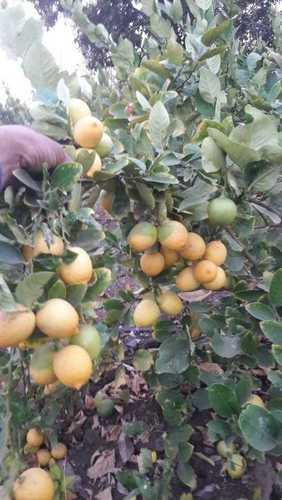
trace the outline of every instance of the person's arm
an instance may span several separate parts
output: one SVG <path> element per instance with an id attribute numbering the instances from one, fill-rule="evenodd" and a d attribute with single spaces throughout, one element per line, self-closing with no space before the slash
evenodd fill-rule
<path id="1" fill-rule="evenodd" d="M 56 142 L 26 126 L 16 125 L 5 125 L 0 127 L 0 191 L 2 191 L 5 187 L 11 183 L 13 176 L 13 171 L 19 168 L 25 168 L 32 172 L 41 172 L 44 163 L 49 169 L 61 164 L 72 161 L 66 153 L 61 145 Z"/>

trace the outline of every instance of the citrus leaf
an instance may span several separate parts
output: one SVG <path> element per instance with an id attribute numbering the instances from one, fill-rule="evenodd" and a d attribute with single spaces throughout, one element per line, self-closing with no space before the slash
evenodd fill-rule
<path id="1" fill-rule="evenodd" d="M 133 364 L 136 369 L 145 372 L 149 370 L 153 364 L 154 361 L 153 356 L 150 352 L 144 349 L 139 349 L 136 353 L 133 360 Z"/>
<path id="2" fill-rule="evenodd" d="M 232 21 L 230 20 L 226 20 L 217 26 L 207 31 L 202 37 L 202 41 L 206 46 L 210 46 L 224 34 L 232 27 Z"/>
<path id="3" fill-rule="evenodd" d="M 4 311 L 11 312 L 16 310 L 16 303 L 14 299 L 13 295 L 4 279 L 0 273 L 0 298 L 1 310 Z"/>
<path id="4" fill-rule="evenodd" d="M 282 346 L 282 323 L 277 321 L 269 320 L 265 320 L 267 321 L 262 321 L 260 324 L 261 329 L 265 336 L 272 342 L 276 344 L 281 344 Z"/>
<path id="5" fill-rule="evenodd" d="M 53 272 L 42 271 L 44 272 L 37 272 L 30 275 L 17 285 L 15 293 L 18 302 L 28 307 L 32 306 L 34 302 L 38 301 L 44 293 L 44 288 L 54 275 Z"/>
<path id="6" fill-rule="evenodd" d="M 57 167 L 51 177 L 51 182 L 53 186 L 63 190 L 68 191 L 72 190 L 73 186 L 80 178 L 83 172 L 83 168 L 80 164 L 76 163 L 70 163 L 68 164 L 64 164 Z"/>
<path id="7" fill-rule="evenodd" d="M 232 388 L 222 384 L 214 384 L 209 387 L 208 386 L 209 400 L 210 405 L 219 416 L 226 417 L 230 417 L 239 411 L 239 403 L 236 395 Z"/>
<path id="8" fill-rule="evenodd" d="M 246 307 L 247 312 L 252 316 L 257 319 L 260 320 L 270 320 L 274 319 L 275 316 L 273 311 L 270 306 L 267 305 L 259 302 L 253 302 L 255 303 L 248 304 Z"/>
<path id="9" fill-rule="evenodd" d="M 180 337 L 176 337 L 172 336 L 163 342 L 160 347 L 155 365 L 155 371 L 159 374 L 166 373 L 179 374 L 184 372 L 189 366 L 189 345 L 187 340 Z"/>
<path id="10" fill-rule="evenodd" d="M 281 306 L 282 304 L 282 269 L 278 269 L 274 274 L 270 284 L 270 289 L 269 293 L 270 295 L 270 299 L 273 305 L 277 306 Z"/>
<path id="11" fill-rule="evenodd" d="M 282 365 L 282 348 L 281 344 L 273 344 L 272 347 L 272 353 L 274 358 L 279 365 Z"/>
<path id="12" fill-rule="evenodd" d="M 75 307 L 79 305 L 80 305 L 84 298 L 87 291 L 87 285 L 72 285 L 67 287 L 67 300 Z"/>
<path id="13" fill-rule="evenodd" d="M 228 335 L 215 333 L 212 339 L 212 347 L 214 351 L 217 355 L 228 359 L 232 358 L 240 353 L 240 338 L 236 336 L 232 336 Z"/>
<path id="14" fill-rule="evenodd" d="M 193 490 L 196 488 L 197 484 L 196 476 L 194 471 L 191 465 L 188 463 L 179 462 L 177 468 L 177 473 L 178 477 L 182 483 L 189 487 Z"/>
<path id="15" fill-rule="evenodd" d="M 274 418 L 270 412 L 263 408 L 253 405 L 248 405 L 241 413 L 239 419 L 239 426 L 245 439 L 249 445 L 262 452 L 269 451 L 275 447 L 277 443 L 277 439 L 279 431 L 279 423 Z"/>
<path id="16" fill-rule="evenodd" d="M 103 294 L 110 284 L 112 276 L 111 270 L 107 268 L 98 268 L 94 270 L 95 281 L 94 284 L 89 286 L 85 297 L 85 301 L 93 301 L 98 297 Z"/>
<path id="17" fill-rule="evenodd" d="M 219 95 L 221 90 L 220 80 L 214 73 L 207 68 L 203 67 L 200 71 L 199 91 L 203 99 L 210 104 L 214 104 L 216 99 Z"/>
<path id="18" fill-rule="evenodd" d="M 164 140 L 166 136 L 168 127 L 170 123 L 169 115 L 164 105 L 161 101 L 157 101 L 153 107 L 150 112 L 149 121 L 149 132 L 151 140 L 154 146 L 158 149 L 162 149 Z"/>
<path id="19" fill-rule="evenodd" d="M 0 262 L 1 262 L 8 265 L 12 265 L 23 264 L 24 262 L 22 255 L 18 249 L 11 245 L 5 242 L 0 242 Z"/>
<path id="20" fill-rule="evenodd" d="M 49 288 L 48 293 L 48 299 L 58 298 L 65 299 L 66 297 L 66 288 L 64 283 L 62 280 L 58 280 Z"/>

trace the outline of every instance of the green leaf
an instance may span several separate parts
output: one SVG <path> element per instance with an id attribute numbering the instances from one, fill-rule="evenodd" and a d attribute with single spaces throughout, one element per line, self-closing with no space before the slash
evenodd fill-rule
<path id="1" fill-rule="evenodd" d="M 248 313 L 255 318 L 259 320 L 270 320 L 274 319 L 275 316 L 273 311 L 271 307 L 265 304 L 259 302 L 255 302 L 250 304 L 249 304 L 245 307 Z"/>
<path id="2" fill-rule="evenodd" d="M 197 488 L 197 482 L 196 475 L 191 465 L 188 463 L 179 462 L 177 468 L 177 473 L 178 477 L 182 483 L 189 487 L 193 490 Z"/>
<path id="3" fill-rule="evenodd" d="M 133 361 L 133 364 L 136 369 L 141 371 L 144 372 L 149 371 L 152 366 L 154 362 L 154 360 L 153 356 L 151 352 L 144 349 L 139 349 L 135 354 Z"/>
<path id="4" fill-rule="evenodd" d="M 0 262 L 1 262 L 7 265 L 13 265 L 22 264 L 25 262 L 20 251 L 14 246 L 11 245 L 5 242 L 0 242 Z"/>
<path id="5" fill-rule="evenodd" d="M 230 359 L 239 354 L 240 354 L 240 338 L 237 336 L 226 335 L 222 333 L 214 333 L 212 340 L 212 347 L 215 353 L 220 356 L 224 358 Z"/>
<path id="6" fill-rule="evenodd" d="M 87 285 L 72 285 L 67 287 L 67 300 L 75 307 L 79 306 L 82 302 L 84 298 L 87 291 Z"/>
<path id="7" fill-rule="evenodd" d="M 280 344 L 273 344 L 272 347 L 272 352 L 273 356 L 278 364 L 281 365 L 282 365 L 282 345 Z"/>
<path id="8" fill-rule="evenodd" d="M 277 443 L 277 439 L 279 431 L 279 425 L 270 412 L 260 407 L 253 405 L 248 405 L 241 413 L 239 419 L 239 426 L 244 437 L 248 444 L 257 450 L 264 452 L 269 451 L 275 447 Z"/>
<path id="9" fill-rule="evenodd" d="M 40 299 L 44 292 L 44 288 L 50 280 L 55 276 L 53 272 L 42 271 L 44 272 L 37 272 L 30 275 L 17 285 L 15 293 L 18 302 L 26 306 L 27 307 L 31 308 L 34 303 Z"/>
<path id="10" fill-rule="evenodd" d="M 25 185 L 29 188 L 40 193 L 41 189 L 37 182 L 33 180 L 33 179 L 27 171 L 23 169 L 17 169 L 13 171 L 13 176 L 17 178 L 21 183 Z"/>
<path id="11" fill-rule="evenodd" d="M 276 344 L 282 345 L 282 323 L 277 321 L 269 320 L 265 320 L 260 323 L 260 326 L 262 331 L 267 338 L 272 342 Z"/>
<path id="12" fill-rule="evenodd" d="M 228 31 L 229 31 L 232 26 L 232 21 L 230 20 L 226 20 L 217 26 L 207 31 L 202 37 L 202 41 L 206 46 L 210 46 L 216 41 L 224 34 Z"/>
<path id="13" fill-rule="evenodd" d="M 0 273 L 0 298 L 1 310 L 4 311 L 11 312 L 16 310 L 16 303 L 14 299 L 13 295 L 4 279 L 2 275 Z"/>
<path id="14" fill-rule="evenodd" d="M 158 14 L 154 13 L 153 13 L 150 18 L 150 22 L 151 30 L 158 36 L 166 39 L 170 38 L 171 34 L 171 28 L 170 24 L 165 21 L 163 17 Z"/>
<path id="15" fill-rule="evenodd" d="M 71 191 L 74 185 L 80 178 L 82 174 L 83 170 L 82 166 L 78 163 L 71 163 L 67 164 L 64 164 L 57 167 L 52 175 L 51 180 L 53 186 L 65 191 Z"/>
<path id="16" fill-rule="evenodd" d="M 100 295 L 102 295 L 109 286 L 111 282 L 112 276 L 111 270 L 107 268 L 98 268 L 94 270 L 94 274 L 95 278 L 94 284 L 88 286 L 88 289 L 85 298 L 86 301 L 93 301 L 97 299 Z"/>
<path id="17" fill-rule="evenodd" d="M 230 417 L 235 414 L 239 412 L 239 403 L 235 393 L 233 389 L 228 386 L 221 384 L 213 384 L 212 386 L 208 387 L 209 397 L 210 406 L 214 409 L 217 414 L 222 417 Z"/>
<path id="18" fill-rule="evenodd" d="M 23 69 L 26 76 L 31 82 L 36 89 L 43 90 L 47 88 L 51 89 L 55 91 L 58 82 L 60 78 L 60 74 L 59 69 L 52 54 L 49 51 L 41 42 L 35 41 L 25 53 L 23 61 Z M 45 64 L 41 64 L 43 60 Z M 41 68 L 39 72 L 38 68 Z"/>
<path id="19" fill-rule="evenodd" d="M 179 374 L 184 372 L 189 366 L 189 345 L 187 340 L 183 338 L 179 337 L 172 336 L 164 341 L 160 346 L 157 358 L 155 365 L 155 369 L 156 373 L 160 374 L 164 373 Z"/>
<path id="20" fill-rule="evenodd" d="M 163 142 L 166 136 L 168 127 L 170 123 L 169 115 L 164 105 L 161 101 L 157 101 L 153 107 L 150 112 L 149 121 L 149 134 L 153 145 L 158 149 L 163 149 Z"/>
<path id="21" fill-rule="evenodd" d="M 48 299 L 58 298 L 65 299 L 66 297 L 66 287 L 63 281 L 59 279 L 49 288 L 48 293 Z"/>
<path id="22" fill-rule="evenodd" d="M 214 128 L 209 128 L 208 131 L 209 136 L 213 138 L 218 146 L 230 157 L 233 162 L 242 167 L 246 167 L 250 163 L 259 161 L 261 159 L 261 155 L 257 151 L 241 142 L 241 143 L 233 141 L 224 134 L 218 130 Z"/>
<path id="23" fill-rule="evenodd" d="M 282 389 L 282 371 L 276 370 L 271 370 L 267 373 L 267 377 L 269 380 L 273 385 L 273 386 L 279 388 L 281 391 Z"/>
<path id="24" fill-rule="evenodd" d="M 221 87 L 219 78 L 212 72 L 207 68 L 203 67 L 200 71 L 199 92 L 203 99 L 210 104 L 214 104 L 221 91 Z"/>
<path id="25" fill-rule="evenodd" d="M 270 290 L 269 292 L 271 303 L 276 306 L 281 306 L 282 304 L 282 269 L 278 269 L 274 274 L 270 284 Z"/>

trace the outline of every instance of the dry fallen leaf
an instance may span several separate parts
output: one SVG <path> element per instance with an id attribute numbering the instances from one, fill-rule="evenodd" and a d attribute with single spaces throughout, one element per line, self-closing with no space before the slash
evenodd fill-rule
<path id="1" fill-rule="evenodd" d="M 102 452 L 102 453 L 96 461 L 93 466 L 89 468 L 87 472 L 87 476 L 91 479 L 96 480 L 109 473 L 114 473 L 116 469 L 115 464 L 115 450 L 109 450 Z"/>
<path id="2" fill-rule="evenodd" d="M 123 464 L 127 463 L 130 459 L 133 453 L 134 449 L 133 445 L 130 439 L 122 432 L 120 435 L 118 442 L 118 447 L 120 456 L 123 463 Z"/>
<path id="3" fill-rule="evenodd" d="M 105 490 L 104 490 L 96 495 L 95 494 L 95 499 L 98 500 L 112 500 L 112 491 L 111 487 L 110 487 Z"/>
<path id="4" fill-rule="evenodd" d="M 117 441 L 121 432 L 121 426 L 119 425 L 110 425 L 106 427 L 102 427 L 101 432 L 101 437 L 107 441 L 108 442 L 113 441 Z"/>
<path id="5" fill-rule="evenodd" d="M 219 365 L 215 363 L 203 362 L 198 365 L 199 369 L 207 373 L 218 375 L 222 375 L 224 372 L 222 368 Z"/>

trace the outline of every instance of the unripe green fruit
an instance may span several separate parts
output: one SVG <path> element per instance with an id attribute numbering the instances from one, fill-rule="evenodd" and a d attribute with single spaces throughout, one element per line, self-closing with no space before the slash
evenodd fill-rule
<path id="1" fill-rule="evenodd" d="M 214 199 L 209 203 L 208 208 L 208 213 L 209 221 L 214 225 L 225 226 L 233 223 L 237 215 L 237 207 L 235 203 L 231 199 L 223 197 L 219 197 Z"/>

